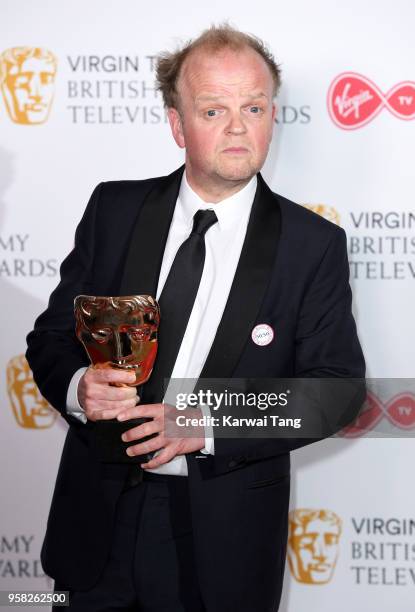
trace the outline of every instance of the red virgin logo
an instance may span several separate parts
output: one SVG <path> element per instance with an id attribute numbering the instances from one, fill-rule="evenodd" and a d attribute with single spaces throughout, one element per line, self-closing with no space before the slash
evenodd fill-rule
<path id="1" fill-rule="evenodd" d="M 385 94 L 369 79 L 362 75 L 351 72 L 346 72 L 337 76 L 330 85 L 327 98 L 328 111 L 332 120 L 339 127 L 347 130 L 358 129 L 373 120 L 384 107 L 396 117 L 403 120 L 410 120 L 415 118 L 415 81 L 404 81 L 397 84 Z"/>

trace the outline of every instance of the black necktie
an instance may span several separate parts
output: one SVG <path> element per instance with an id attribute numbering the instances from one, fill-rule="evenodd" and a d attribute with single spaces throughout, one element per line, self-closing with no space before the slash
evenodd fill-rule
<path id="1" fill-rule="evenodd" d="M 164 397 L 164 379 L 169 378 L 172 372 L 195 300 L 202 275 L 205 258 L 205 234 L 210 227 L 217 222 L 217 216 L 213 210 L 199 210 L 194 214 L 192 231 L 190 235 L 182 244 L 177 252 L 159 299 L 160 311 L 160 321 L 158 337 L 158 351 L 153 371 L 149 380 L 140 393 L 141 397 L 141 403 L 159 403 Z"/>

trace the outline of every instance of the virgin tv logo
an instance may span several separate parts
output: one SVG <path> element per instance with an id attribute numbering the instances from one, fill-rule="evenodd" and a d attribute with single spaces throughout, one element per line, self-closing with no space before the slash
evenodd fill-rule
<path id="1" fill-rule="evenodd" d="M 385 94 L 368 78 L 357 73 L 346 72 L 337 76 L 330 85 L 327 98 L 328 111 L 331 118 L 338 127 L 347 130 L 352 130 L 362 127 L 371 121 L 385 108 L 396 117 L 403 120 L 410 120 L 415 118 L 415 81 L 403 81 L 398 83 Z"/>
<path id="2" fill-rule="evenodd" d="M 387 420 L 395 427 L 404 430 L 413 430 L 415 427 L 415 394 L 408 392 L 400 393 L 385 402 L 372 392 L 368 392 L 366 401 L 362 411 L 355 421 L 340 432 L 340 435 L 350 438 L 359 437 L 363 435 L 367 432 L 374 429 L 377 424 L 383 419 Z"/>

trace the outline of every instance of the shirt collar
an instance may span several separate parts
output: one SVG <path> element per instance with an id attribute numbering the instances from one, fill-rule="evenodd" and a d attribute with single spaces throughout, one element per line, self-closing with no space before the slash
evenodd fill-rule
<path id="1" fill-rule="evenodd" d="M 234 227 L 237 222 L 242 219 L 248 219 L 257 187 L 257 179 L 256 175 L 239 191 L 231 196 L 217 203 L 211 203 L 203 201 L 198 194 L 196 194 L 187 181 L 186 172 L 184 172 L 181 183 L 178 199 L 184 218 L 191 228 L 194 214 L 199 210 L 210 209 L 214 210 L 217 216 L 219 228 L 222 230 Z"/>

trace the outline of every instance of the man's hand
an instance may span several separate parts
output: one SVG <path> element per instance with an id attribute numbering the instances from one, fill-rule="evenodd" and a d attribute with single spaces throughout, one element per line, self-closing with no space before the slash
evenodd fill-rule
<path id="1" fill-rule="evenodd" d="M 135 373 L 124 371 L 113 368 L 97 369 L 89 367 L 80 379 L 78 386 L 78 400 L 89 420 L 93 421 L 117 418 L 117 415 L 136 405 L 137 401 L 137 394 L 136 387 L 123 386 L 121 387 L 111 386 L 110 383 L 125 384 L 135 382 Z"/>
<path id="2" fill-rule="evenodd" d="M 192 408 L 178 411 L 175 407 L 160 403 L 136 406 L 123 411 L 117 415 L 118 421 L 125 421 L 133 418 L 144 417 L 151 417 L 153 421 L 148 421 L 125 432 L 121 437 L 124 442 L 128 442 L 140 439 L 155 433 L 159 434 L 147 441 L 127 447 L 127 454 L 131 456 L 139 455 L 162 449 L 160 453 L 148 462 L 141 464 L 141 467 L 153 469 L 166 463 L 176 456 L 202 449 L 205 445 L 204 425 L 187 425 L 183 427 L 178 426 L 176 420 L 178 416 L 188 417 L 199 420 L 202 416 L 201 410 Z M 182 436 L 185 431 L 185 437 Z"/>

